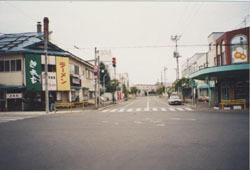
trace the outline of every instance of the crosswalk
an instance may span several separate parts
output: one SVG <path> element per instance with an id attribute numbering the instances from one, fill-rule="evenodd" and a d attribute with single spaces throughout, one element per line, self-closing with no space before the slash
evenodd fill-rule
<path id="1" fill-rule="evenodd" d="M 5 116 L 0 116 L 0 123 L 3 123 L 13 121 L 21 120 L 27 118 L 28 118 L 31 116 L 27 117 L 23 117 L 19 116 L 21 117 L 17 117 L 7 116 L 9 117 Z"/>
<path id="2" fill-rule="evenodd" d="M 193 111 L 193 109 L 186 107 L 179 108 L 179 107 L 176 108 L 170 107 L 166 108 L 131 108 L 123 109 L 125 108 L 115 109 L 105 109 L 100 112 L 147 112 L 151 111 L 156 112 L 164 112 L 169 111 L 174 112 L 178 111 L 179 112 L 189 111 Z"/>

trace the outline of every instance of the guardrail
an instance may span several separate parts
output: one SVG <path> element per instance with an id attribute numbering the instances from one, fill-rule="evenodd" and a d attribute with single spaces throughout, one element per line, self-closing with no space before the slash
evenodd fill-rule
<path id="1" fill-rule="evenodd" d="M 245 110 L 246 110 L 246 99 L 238 99 L 234 100 L 221 100 L 222 111 L 223 109 L 224 111 L 224 105 L 243 105 Z"/>
<path id="2" fill-rule="evenodd" d="M 80 109 L 80 107 L 84 108 L 84 102 L 58 102 L 54 104 L 54 111 L 57 112 L 55 111 L 59 110 L 59 108 L 65 109 L 66 108 L 70 109 L 72 112 L 72 108 L 76 108 L 79 107 Z"/>

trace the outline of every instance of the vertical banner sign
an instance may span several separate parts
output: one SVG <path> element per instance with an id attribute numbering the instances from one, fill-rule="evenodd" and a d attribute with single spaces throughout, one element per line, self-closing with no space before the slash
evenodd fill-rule
<path id="1" fill-rule="evenodd" d="M 57 90 L 60 91 L 70 91 L 70 78 L 69 73 L 70 75 L 69 68 L 69 58 L 65 57 L 56 57 L 56 68 L 57 76 L 56 74 L 57 80 Z"/>
<path id="2" fill-rule="evenodd" d="M 57 89 L 57 85 L 56 80 L 57 82 L 56 77 L 56 72 L 48 72 L 48 90 L 51 91 L 56 91 Z M 46 87 L 45 84 L 45 72 L 42 72 L 42 89 L 44 92 Z"/>
<path id="3" fill-rule="evenodd" d="M 41 57 L 40 55 L 30 54 L 26 54 L 25 57 L 26 75 L 26 86 L 27 90 L 34 91 L 40 91 L 42 90 L 41 79 Z"/>

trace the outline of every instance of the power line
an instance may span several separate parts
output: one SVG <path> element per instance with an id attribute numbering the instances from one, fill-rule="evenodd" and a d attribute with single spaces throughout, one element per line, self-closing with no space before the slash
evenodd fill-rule
<path id="1" fill-rule="evenodd" d="M 36 20 L 32 17 L 20 9 L 18 8 L 14 5 L 9 2 L 5 2 L 5 3 L 19 11 L 21 13 L 28 18 L 32 20 L 32 22 L 35 21 L 36 23 Z"/>

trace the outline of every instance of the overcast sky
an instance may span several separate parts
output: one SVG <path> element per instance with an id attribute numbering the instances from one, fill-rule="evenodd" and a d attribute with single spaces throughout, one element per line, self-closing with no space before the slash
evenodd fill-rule
<path id="1" fill-rule="evenodd" d="M 0 33 L 9 33 L 32 32 L 36 31 L 36 21 L 43 21 L 43 17 L 48 17 L 50 22 L 49 30 L 53 31 L 52 38 L 52 42 L 86 60 L 94 59 L 94 47 L 101 49 L 111 49 L 112 55 L 117 58 L 117 72 L 128 72 L 131 84 L 143 83 L 152 84 L 161 81 L 161 76 L 164 66 L 168 68 L 166 72 L 167 82 L 173 82 L 176 78 L 176 60 L 173 58 L 174 44 L 170 39 L 171 35 L 182 35 L 178 43 L 181 45 L 191 45 L 187 47 L 180 46 L 177 50 L 181 53 L 180 65 L 197 52 L 206 52 L 209 47 L 196 45 L 208 45 L 208 35 L 213 32 L 224 32 L 240 28 L 245 25 L 242 22 L 245 16 L 250 15 L 250 2 L 137 2 L 131 2 L 127 1 L 123 2 L 100 2 L 102 1 L 90 2 L 85 1 L 79 2 L 75 1 L 71 2 L 41 2 L 23 1 L 19 2 L 7 1 L 0 1 Z M 247 26 L 249 26 L 249 17 L 247 21 Z M 74 46 L 81 48 L 76 50 Z"/>

